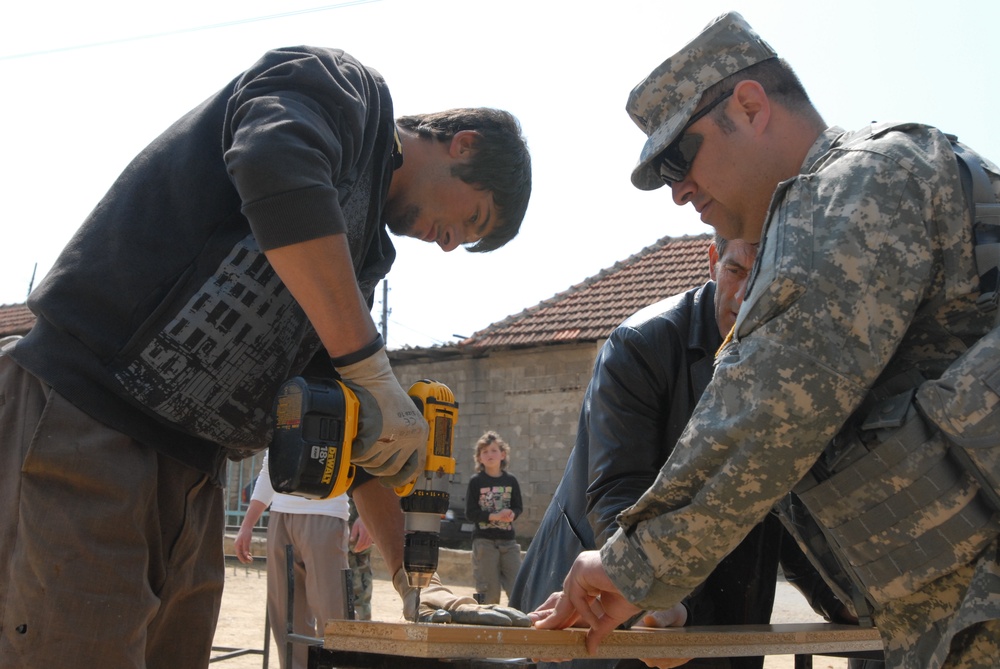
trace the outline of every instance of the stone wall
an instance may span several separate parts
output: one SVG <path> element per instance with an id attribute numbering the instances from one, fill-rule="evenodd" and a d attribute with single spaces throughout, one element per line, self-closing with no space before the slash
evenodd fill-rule
<path id="1" fill-rule="evenodd" d="M 599 345 L 591 343 L 548 346 L 522 350 L 496 351 L 480 357 L 469 355 L 447 359 L 393 359 L 393 369 L 404 388 L 421 378 L 431 378 L 447 384 L 455 394 L 459 407 L 459 417 L 455 430 L 456 479 L 450 490 L 452 508 L 464 509 L 467 482 L 474 471 L 474 452 L 476 440 L 487 430 L 496 430 L 511 447 L 510 472 L 519 479 L 525 510 L 515 525 L 519 539 L 526 540 L 533 536 L 563 472 L 567 458 L 575 442 L 579 411 Z"/>

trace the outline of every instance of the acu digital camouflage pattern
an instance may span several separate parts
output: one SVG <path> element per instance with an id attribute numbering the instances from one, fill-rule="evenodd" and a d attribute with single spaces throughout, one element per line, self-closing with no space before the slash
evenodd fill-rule
<path id="1" fill-rule="evenodd" d="M 654 164 L 655 158 L 672 143 L 694 112 L 705 90 L 728 76 L 764 60 L 776 57 L 775 51 L 755 33 L 739 13 L 731 12 L 719 17 L 707 26 L 702 33 L 677 53 L 660 65 L 630 93 L 626 109 L 633 120 L 648 137 L 632 175 L 633 185 L 644 190 L 654 190 L 664 185 Z"/>
<path id="2" fill-rule="evenodd" d="M 631 602 L 646 608 L 668 608 L 690 592 L 763 516 L 810 471 L 827 444 L 839 434 L 872 387 L 913 368 L 934 379 L 992 327 L 992 315 L 977 310 L 978 280 L 963 195 L 949 139 L 932 128 L 911 124 L 845 133 L 835 127 L 817 138 L 798 177 L 780 184 L 772 201 L 756 267 L 737 323 L 735 340 L 719 355 L 714 379 L 653 486 L 618 519 L 623 528 L 602 548 L 602 561 L 611 579 Z M 889 666 L 941 666 L 954 632 L 1000 616 L 1000 571 L 998 567 L 998 518 L 994 516 L 950 547 L 960 558 L 946 565 L 932 559 L 927 572 L 884 585 L 884 592 L 868 595 L 881 608 L 874 617 L 885 642 Z M 934 491 L 934 502 L 898 527 L 867 528 L 875 554 L 905 554 L 919 538 L 978 503 L 976 482 L 959 470 L 950 487 Z M 883 484 L 903 494 L 922 477 L 913 472 L 893 471 L 883 475 Z M 864 508 L 876 493 L 867 489 L 857 499 Z M 971 564 L 957 564 L 973 555 Z"/>
<path id="3" fill-rule="evenodd" d="M 355 551 L 355 546 L 352 542 L 349 547 L 348 554 L 348 566 L 351 571 L 351 586 L 353 593 L 353 606 L 356 620 L 372 620 L 373 574 L 371 559 L 372 548 L 370 546 L 361 551 Z M 349 527 L 353 527 L 359 516 L 353 497 L 349 497 Z"/>
<path id="4" fill-rule="evenodd" d="M 972 462 L 981 477 L 984 488 L 992 490 L 993 507 L 1000 510 L 1000 325 L 965 354 L 937 380 L 924 383 L 916 394 L 917 402 L 924 414 L 947 435 L 948 439 L 957 447 L 957 455 Z"/>
<path id="5" fill-rule="evenodd" d="M 371 547 L 362 551 L 357 553 L 352 550 L 348 552 L 348 565 L 351 572 L 351 584 L 353 595 L 353 605 L 356 620 L 372 620 L 373 574 L 371 563 Z"/>

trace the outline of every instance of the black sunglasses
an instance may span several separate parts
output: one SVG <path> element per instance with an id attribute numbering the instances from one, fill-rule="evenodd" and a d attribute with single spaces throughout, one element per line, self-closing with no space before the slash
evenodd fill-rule
<path id="1" fill-rule="evenodd" d="M 714 100 L 693 115 L 681 130 L 676 140 L 669 145 L 661 154 L 659 168 L 659 174 L 662 180 L 667 184 L 683 181 L 690 170 L 694 159 L 704 138 L 698 134 L 687 134 L 687 130 L 696 122 L 705 116 L 721 102 L 733 94 L 732 89 Z"/>

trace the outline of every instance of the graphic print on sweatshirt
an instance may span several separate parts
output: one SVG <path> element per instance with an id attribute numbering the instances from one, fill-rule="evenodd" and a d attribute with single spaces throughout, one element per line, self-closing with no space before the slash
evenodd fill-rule
<path id="1" fill-rule="evenodd" d="M 482 510 L 491 514 L 510 508 L 512 495 L 513 487 L 508 485 L 497 485 L 495 486 L 484 486 L 480 488 L 479 497 L 479 505 Z M 482 529 L 491 528 L 509 529 L 513 526 L 511 522 L 501 521 L 481 521 L 478 526 Z"/>
<path id="2" fill-rule="evenodd" d="M 196 436 L 239 450 L 267 445 L 260 440 L 268 433 L 270 405 L 280 383 L 286 379 L 305 335 L 312 332 L 306 316 L 270 266 L 252 234 L 241 240 L 174 318 L 137 353 L 127 367 L 116 374 L 116 378 L 137 402 Z"/>
<path id="3" fill-rule="evenodd" d="M 123 387 L 139 403 L 189 433 L 247 455 L 268 445 L 270 438 L 271 406 L 280 384 L 303 368 L 321 344 L 308 319 L 273 269 L 251 233 L 237 243 L 224 260 L 167 325 L 134 354 L 128 366 L 114 374 Z M 354 258 L 364 253 L 366 223 L 371 205 L 372 170 L 364 169 L 342 204 L 349 245 Z M 380 276 L 361 283 L 362 293 L 369 299 Z"/>

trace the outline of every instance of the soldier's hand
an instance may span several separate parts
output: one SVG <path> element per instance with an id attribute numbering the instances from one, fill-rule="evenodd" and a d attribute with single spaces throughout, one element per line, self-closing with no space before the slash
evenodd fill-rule
<path id="1" fill-rule="evenodd" d="M 384 345 L 372 355 L 358 362 L 335 367 L 343 381 L 357 396 L 360 404 L 358 433 L 352 445 L 351 462 L 382 478 L 384 484 L 391 487 L 402 486 L 412 481 L 423 468 L 426 456 L 426 442 L 428 434 L 428 425 L 413 401 L 399 384 L 392 372 Z"/>
<path id="2" fill-rule="evenodd" d="M 597 550 L 582 552 L 576 559 L 564 581 L 562 592 L 554 594 L 543 606 L 533 612 L 531 616 L 535 627 L 541 629 L 563 629 L 581 621 L 589 627 L 586 643 L 589 652 L 594 653 L 601 640 L 622 623 L 642 610 L 630 603 L 621 593 L 607 575 Z"/>

